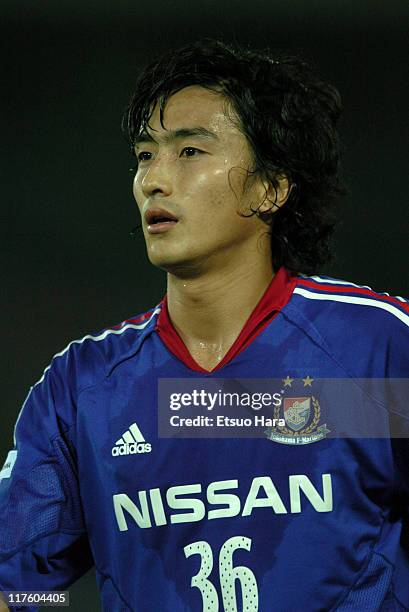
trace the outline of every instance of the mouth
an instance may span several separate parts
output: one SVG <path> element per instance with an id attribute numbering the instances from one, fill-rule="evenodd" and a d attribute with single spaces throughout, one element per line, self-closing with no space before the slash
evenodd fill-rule
<path id="1" fill-rule="evenodd" d="M 147 226 L 147 231 L 152 234 L 161 233 L 167 231 L 176 225 L 179 221 L 175 215 L 166 210 L 162 208 L 152 208 L 154 209 L 147 210 L 145 214 L 145 219 Z"/>

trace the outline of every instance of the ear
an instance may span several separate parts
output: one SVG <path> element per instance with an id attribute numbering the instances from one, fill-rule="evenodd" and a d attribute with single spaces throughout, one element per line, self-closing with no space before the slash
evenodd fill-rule
<path id="1" fill-rule="evenodd" d="M 288 179 L 285 175 L 276 175 L 275 180 L 275 186 L 271 181 L 263 180 L 263 185 L 265 192 L 265 197 L 258 209 L 258 213 L 273 213 L 280 209 L 285 204 L 291 192 L 293 185 L 290 185 Z"/>

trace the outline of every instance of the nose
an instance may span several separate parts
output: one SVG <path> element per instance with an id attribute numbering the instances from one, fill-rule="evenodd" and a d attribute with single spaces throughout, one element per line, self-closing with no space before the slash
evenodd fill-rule
<path id="1" fill-rule="evenodd" d="M 158 156 L 150 162 L 141 182 L 141 188 L 146 198 L 156 195 L 169 196 L 172 192 L 172 176 L 169 161 L 162 157 Z"/>

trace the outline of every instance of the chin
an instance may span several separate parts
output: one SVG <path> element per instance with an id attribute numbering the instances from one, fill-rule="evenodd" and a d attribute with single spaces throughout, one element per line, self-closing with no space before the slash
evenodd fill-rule
<path id="1" fill-rule="evenodd" d="M 157 253 L 154 254 L 150 253 L 149 258 L 151 264 L 171 274 L 181 277 L 190 277 L 197 276 L 200 272 L 200 267 L 197 261 L 193 261 L 191 257 L 184 256 L 170 256 L 169 253 L 165 256 L 161 256 Z"/>
<path id="2" fill-rule="evenodd" d="M 160 253 L 158 249 L 153 252 L 148 252 L 148 257 L 151 264 L 155 266 L 166 270 L 171 267 L 182 265 L 186 259 L 175 254 L 169 253 L 168 249 L 166 253 L 164 252 Z"/>

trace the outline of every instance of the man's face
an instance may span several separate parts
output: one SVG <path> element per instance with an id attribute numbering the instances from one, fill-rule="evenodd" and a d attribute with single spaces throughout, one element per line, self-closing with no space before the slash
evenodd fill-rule
<path id="1" fill-rule="evenodd" d="M 266 232 L 266 226 L 256 215 L 246 219 L 237 212 L 247 214 L 264 200 L 265 190 L 261 180 L 250 178 L 246 186 L 247 171 L 252 165 L 251 151 L 246 139 L 225 113 L 226 101 L 221 95 L 198 86 L 189 86 L 171 96 L 166 104 L 163 121 L 165 128 L 161 127 L 158 106 L 154 109 L 147 131 L 135 145 L 138 168 L 134 179 L 133 192 L 141 214 L 148 255 L 153 264 L 171 272 L 199 273 L 229 257 L 247 256 L 254 246 L 261 231 Z M 177 222 L 160 223 L 148 216 L 159 208 L 177 218 Z"/>

